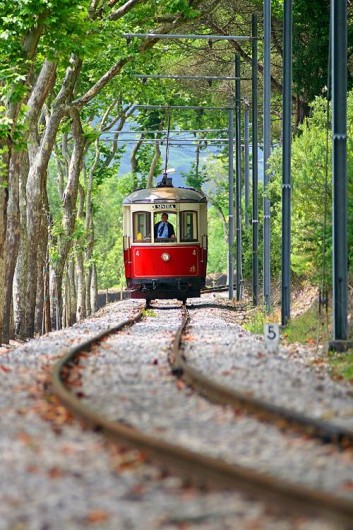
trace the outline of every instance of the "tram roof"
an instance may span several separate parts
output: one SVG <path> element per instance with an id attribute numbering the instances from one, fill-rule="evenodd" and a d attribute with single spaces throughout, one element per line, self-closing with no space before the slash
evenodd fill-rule
<path id="1" fill-rule="evenodd" d="M 198 203 L 206 202 L 206 197 L 203 192 L 199 192 L 192 188 L 169 187 L 164 187 L 150 188 L 137 190 L 133 192 L 125 198 L 123 202 L 124 204 L 145 203 L 150 204 L 162 202 L 179 203 L 187 202 Z"/>

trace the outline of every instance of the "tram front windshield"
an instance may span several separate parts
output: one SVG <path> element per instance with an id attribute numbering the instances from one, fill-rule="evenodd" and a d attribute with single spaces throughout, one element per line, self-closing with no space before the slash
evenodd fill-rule
<path id="1" fill-rule="evenodd" d="M 154 240 L 155 243 L 170 242 L 196 242 L 198 239 L 198 215 L 196 211 L 183 211 L 179 213 L 179 223 L 177 223 L 177 213 L 173 212 L 161 212 L 137 211 L 133 213 L 133 241 L 136 243 L 150 243 Z"/>
<path id="2" fill-rule="evenodd" d="M 177 241 L 177 217 L 176 213 L 163 211 L 163 212 L 154 213 L 154 236 L 155 242 L 173 241 Z"/>

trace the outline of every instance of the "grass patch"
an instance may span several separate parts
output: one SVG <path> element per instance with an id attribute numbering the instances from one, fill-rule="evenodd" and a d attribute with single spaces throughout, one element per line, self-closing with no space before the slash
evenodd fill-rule
<path id="1" fill-rule="evenodd" d="M 310 346 L 322 345 L 325 346 L 332 338 L 332 314 L 330 310 L 328 316 L 324 310 L 320 316 L 318 309 L 318 304 L 314 303 L 306 312 L 301 315 L 292 318 L 286 327 L 281 330 L 281 340 L 285 343 L 299 343 Z M 353 383 L 353 350 L 344 353 L 332 352 L 327 353 L 327 358 L 334 378 L 347 380 Z M 263 335 L 263 327 L 265 323 L 279 323 L 281 319 L 280 314 L 278 310 L 270 314 L 266 314 L 262 309 L 257 309 L 249 315 L 246 323 L 243 324 L 244 328 L 255 334 Z"/>
<path id="2" fill-rule="evenodd" d="M 329 357 L 330 365 L 333 371 L 333 373 L 336 377 L 343 378 L 352 382 L 353 382 L 353 351 L 351 350 L 344 353 L 330 352 Z"/>
<path id="3" fill-rule="evenodd" d="M 251 316 L 248 321 L 243 324 L 243 327 L 250 332 L 254 334 L 263 334 L 263 330 L 264 318 L 265 317 L 264 312 L 260 310 L 256 310 Z"/>
<path id="4" fill-rule="evenodd" d="M 304 344 L 325 344 L 330 338 L 330 331 L 327 320 L 326 313 L 323 313 L 320 317 L 316 303 L 311 308 L 301 315 L 291 319 L 287 326 L 281 330 L 281 338 L 288 343 L 298 342 Z M 261 309 L 256 309 L 249 317 L 246 323 L 244 323 L 244 328 L 253 333 L 263 335 L 263 327 L 265 323 L 280 323 L 281 319 L 279 309 L 268 314 Z"/>
<path id="5" fill-rule="evenodd" d="M 301 315 L 292 319 L 288 325 L 282 333 L 282 337 L 289 343 L 298 342 L 303 344 L 314 345 L 318 344 L 325 345 L 332 339 L 331 311 L 327 317 L 325 311 L 319 316 L 317 304 L 314 304 L 311 308 Z M 331 368 L 333 377 L 347 380 L 353 382 L 353 350 L 344 353 L 330 352 L 326 355 Z"/>
<path id="6" fill-rule="evenodd" d="M 252 313 L 248 319 L 243 325 L 245 329 L 254 334 L 263 335 L 264 333 L 264 323 L 279 323 L 279 316 L 277 311 L 272 312 L 268 313 L 261 309 L 256 309 Z"/>
<path id="7" fill-rule="evenodd" d="M 292 319 L 285 328 L 282 333 L 283 338 L 289 343 L 298 342 L 304 344 L 325 344 L 330 338 L 331 331 L 325 311 L 320 316 L 317 305 L 316 303 L 315 303 L 303 314 Z"/>
<path id="8" fill-rule="evenodd" d="M 143 317 L 157 317 L 157 316 L 156 312 L 152 309 L 145 309 L 144 311 L 143 309 L 142 315 L 143 313 Z"/>

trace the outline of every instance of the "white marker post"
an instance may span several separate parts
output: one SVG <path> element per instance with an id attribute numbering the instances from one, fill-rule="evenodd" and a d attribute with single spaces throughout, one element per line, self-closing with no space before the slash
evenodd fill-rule
<path id="1" fill-rule="evenodd" d="M 265 343 L 266 349 L 270 352 L 274 353 L 278 353 L 279 349 L 279 343 L 280 339 L 279 326 L 278 324 L 274 324 L 270 323 L 272 324 L 264 324 L 264 333 Z"/>

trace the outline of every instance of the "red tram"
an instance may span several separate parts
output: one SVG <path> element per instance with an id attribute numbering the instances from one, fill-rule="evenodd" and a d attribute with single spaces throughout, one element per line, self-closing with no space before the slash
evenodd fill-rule
<path id="1" fill-rule="evenodd" d="M 123 225 L 124 235 L 123 239 L 125 275 L 132 298 L 143 298 L 147 300 L 176 298 L 185 302 L 188 297 L 199 297 L 201 288 L 205 285 L 207 258 L 207 202 L 204 194 L 191 188 L 174 187 L 170 184 L 153 188 L 134 191 L 124 200 Z"/>

